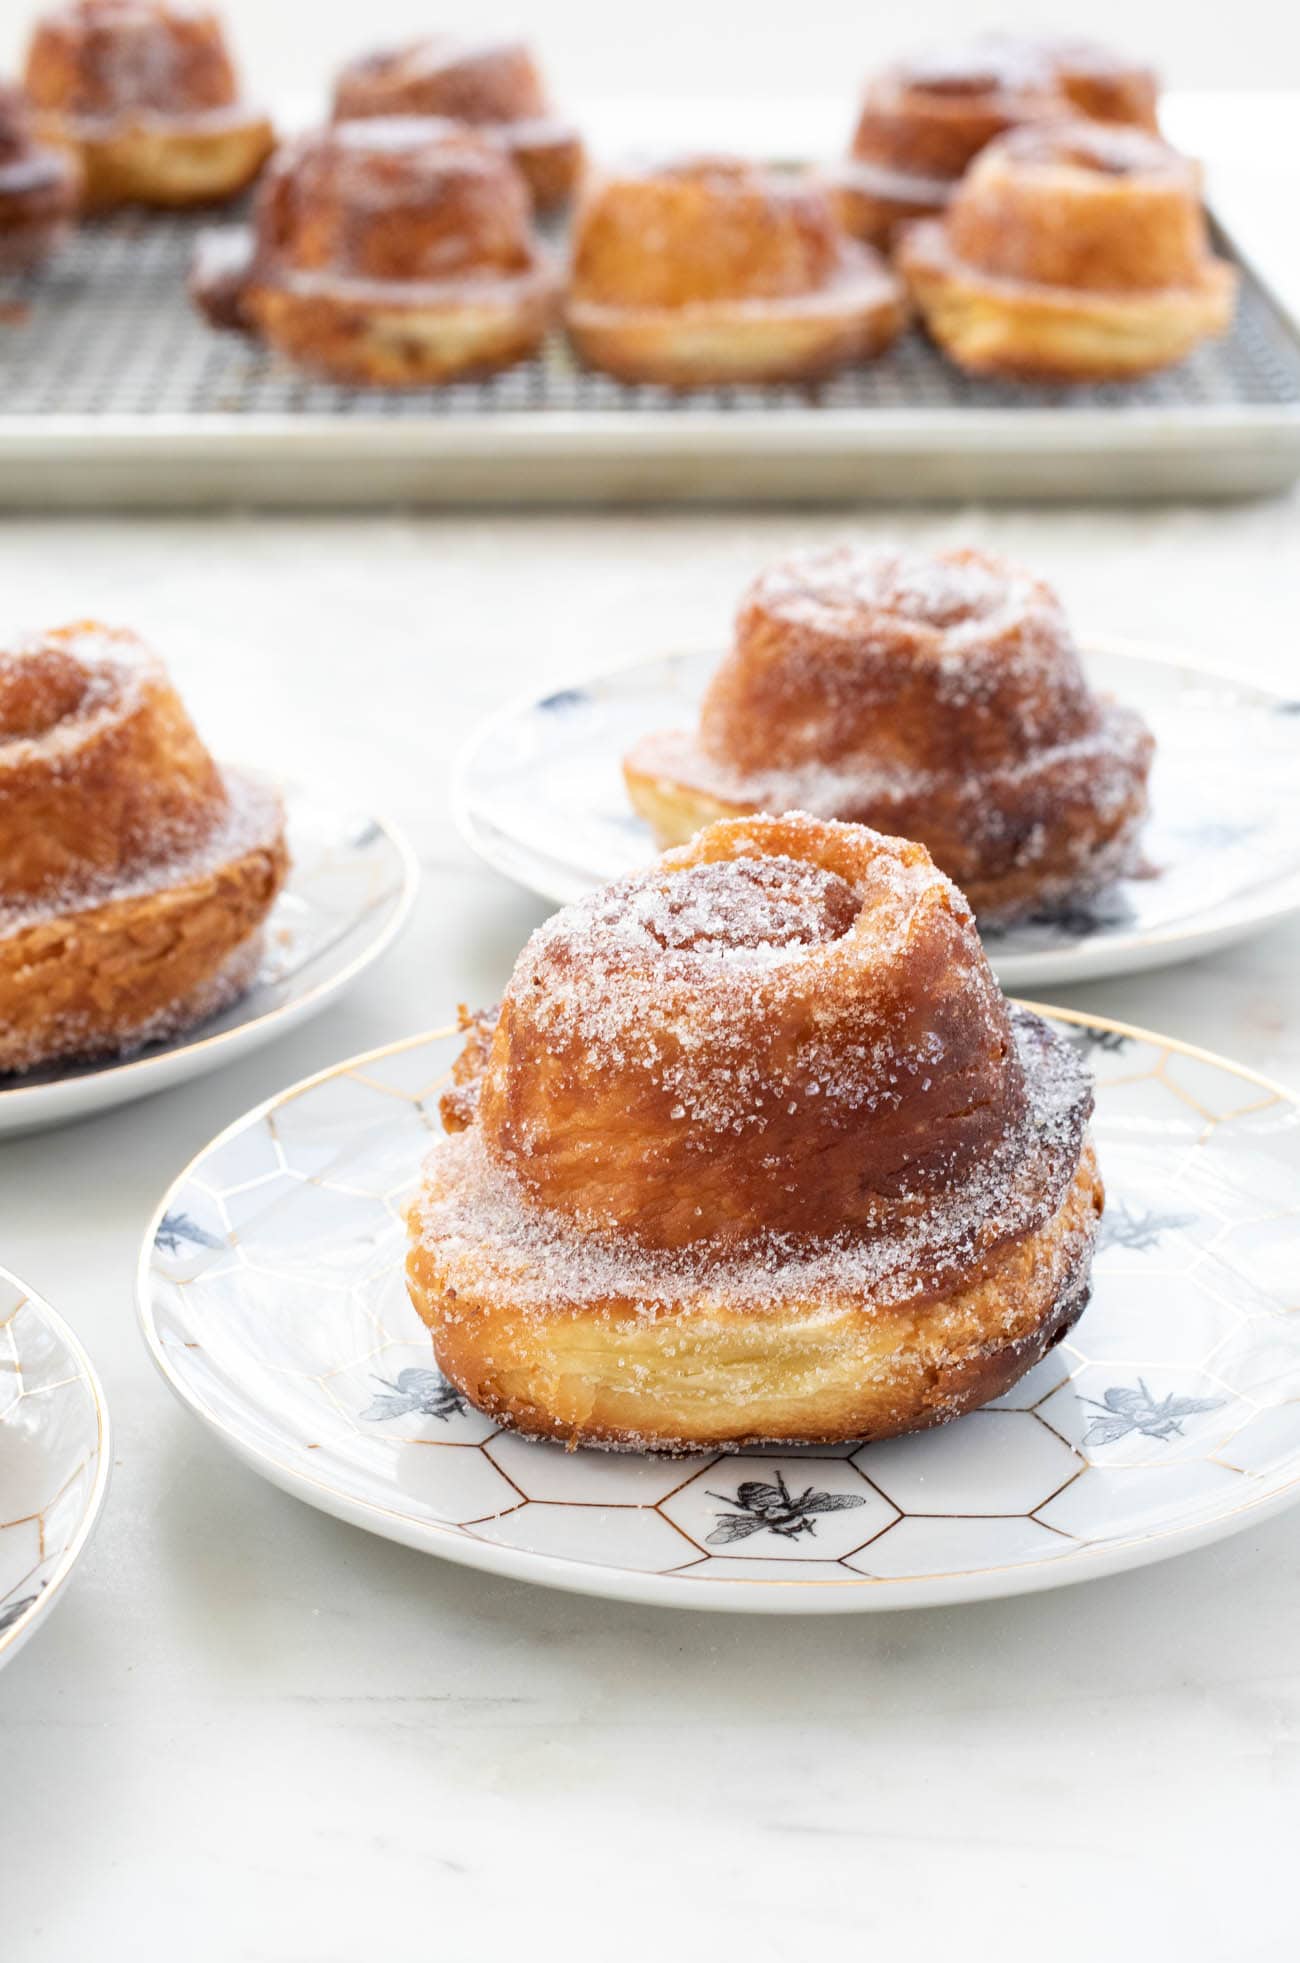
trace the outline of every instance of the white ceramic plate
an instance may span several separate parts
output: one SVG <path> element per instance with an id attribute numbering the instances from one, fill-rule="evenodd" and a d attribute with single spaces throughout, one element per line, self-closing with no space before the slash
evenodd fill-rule
<path id="1" fill-rule="evenodd" d="M 999 1404 L 927 1435 L 865 1447 L 672 1459 L 565 1451 L 499 1431 L 442 1381 L 404 1287 L 402 1206 L 437 1127 L 436 1095 L 461 1044 L 446 1031 L 355 1058 L 275 1098 L 220 1135 L 171 1187 L 145 1239 L 139 1277 L 139 1314 L 156 1363 L 180 1398 L 236 1453 L 278 1485 L 342 1519 L 459 1562 L 565 1589 L 683 1607 L 795 1613 L 899 1608 L 1046 1588 L 1142 1564 L 1225 1535 L 1300 1496 L 1300 1108 L 1284 1093 L 1226 1062 L 1137 1031 L 1050 1012 L 1090 1055 L 1098 1076 L 1097 1139 L 1110 1197 L 1093 1302 L 1071 1337 Z"/>
<path id="2" fill-rule="evenodd" d="M 0 1667 L 10 1661 L 48 1614 L 90 1538 L 106 1495 L 111 1460 L 107 1411 L 95 1371 L 80 1343 L 54 1311 L 6 1269 L 0 1269 Z"/>
<path id="3" fill-rule="evenodd" d="M 1089 643 L 1088 666 L 1093 683 L 1142 711 L 1157 734 L 1152 817 L 1143 844 L 1156 875 L 1126 882 L 1061 918 L 985 935 L 990 960 L 1004 986 L 1025 988 L 1163 965 L 1232 942 L 1300 908 L 1300 705 L 1239 681 L 1198 670 L 1154 651 Z M 477 731 L 459 760 L 454 789 L 455 814 L 463 836 L 490 864 L 548 898 L 567 902 L 647 861 L 655 849 L 648 829 L 628 806 L 619 764 L 635 740 L 652 730 L 693 727 L 718 654 L 660 657 L 512 704 Z"/>
<path id="4" fill-rule="evenodd" d="M 276 1037 L 323 1009 L 387 950 L 407 920 L 418 888 L 419 871 L 411 849 L 399 832 L 378 818 L 341 810 L 291 791 L 285 793 L 292 867 L 268 925 L 266 956 L 253 988 L 226 1011 L 169 1042 L 155 1045 L 122 1061 L 55 1066 L 18 1076 L 0 1075 L 0 1135 L 45 1127 L 99 1112 L 197 1076 Z"/>

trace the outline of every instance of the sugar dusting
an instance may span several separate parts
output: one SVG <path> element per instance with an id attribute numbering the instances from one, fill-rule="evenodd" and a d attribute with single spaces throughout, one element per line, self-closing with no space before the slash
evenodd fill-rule
<path id="1" fill-rule="evenodd" d="M 526 1315 L 615 1302 L 652 1319 L 679 1309 L 688 1295 L 693 1308 L 733 1313 L 841 1297 L 884 1310 L 924 1293 L 953 1288 L 995 1249 L 1035 1231 L 1057 1212 L 1075 1175 L 1092 1098 L 1090 1080 L 1074 1048 L 1027 1011 L 1012 1010 L 1012 1029 L 1030 1093 L 1025 1114 L 963 1182 L 885 1232 L 841 1234 L 811 1244 L 792 1235 L 759 1235 L 735 1250 L 704 1240 L 671 1252 L 641 1249 L 594 1221 L 545 1211 L 530 1203 L 512 1174 L 488 1160 L 477 1126 L 438 1143 L 426 1164 L 424 1188 L 412 1214 L 420 1243 L 435 1252 L 447 1289 L 470 1297 L 488 1290 Z"/>

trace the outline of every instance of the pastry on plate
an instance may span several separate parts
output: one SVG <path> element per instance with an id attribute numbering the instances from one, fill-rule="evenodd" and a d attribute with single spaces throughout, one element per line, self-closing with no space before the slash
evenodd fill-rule
<path id="1" fill-rule="evenodd" d="M 1004 1393 L 1069 1329 L 1085 1307 L 1103 1190 L 1087 1132 L 1092 1090 L 1074 1047 L 997 990 L 967 904 L 919 845 L 798 814 L 713 824 L 686 847 L 553 916 L 525 946 L 499 1009 L 476 1021 L 443 1111 L 453 1134 L 433 1147 L 409 1219 L 408 1285 L 444 1374 L 480 1411 L 523 1432 L 576 1444 L 663 1450 L 878 1438 L 939 1424 Z"/>
<path id="2" fill-rule="evenodd" d="M 430 116 L 464 122 L 491 132 L 508 149 L 529 184 L 537 209 L 546 210 L 564 202 L 573 190 L 583 162 L 582 144 L 575 130 L 555 113 L 531 50 L 521 41 L 442 34 L 359 58 L 344 69 L 336 82 L 333 111 L 336 121 L 385 116 Z"/>
<path id="3" fill-rule="evenodd" d="M 986 34 L 946 49 L 937 49 L 900 63 L 868 82 L 848 161 L 830 172 L 842 221 L 851 232 L 878 245 L 889 244 L 902 222 L 943 210 L 973 158 L 994 138 L 1025 123 L 1078 115 L 1155 130 L 1158 85 L 1152 71 L 1084 38 Z"/>
<path id="4" fill-rule="evenodd" d="M 730 651 L 705 694 L 698 730 L 655 733 L 639 742 L 623 763 L 629 796 L 661 846 L 679 844 L 715 818 L 794 807 L 921 840 L 987 925 L 1062 908 L 1135 868 L 1154 741 L 1138 714 L 1092 692 L 1059 600 L 1047 584 L 1013 564 L 979 551 L 903 552 L 838 546 L 794 555 L 764 570 L 743 598 Z"/>
<path id="5" fill-rule="evenodd" d="M 63 150 L 35 140 L 30 108 L 21 90 L 0 82 L 0 274 L 24 273 L 45 261 L 72 228 L 79 202 L 80 178 L 75 159 Z"/>
<path id="6" fill-rule="evenodd" d="M 1197 167 L 1157 138 L 1141 130 L 1078 121 L 1022 127 L 988 146 L 973 164 L 942 218 L 920 221 L 903 232 L 896 256 L 931 336 L 960 367 L 975 375 L 1073 383 L 1131 379 L 1172 365 L 1231 326 L 1236 301 L 1237 273 L 1210 251 Z"/>
<path id="7" fill-rule="evenodd" d="M 572 271 L 566 318 L 569 335 L 584 361 L 621 379 L 688 387 L 725 383 L 811 380 L 878 353 L 898 336 L 906 318 L 901 285 L 877 254 L 840 231 L 827 192 L 811 182 L 734 159 L 700 158 L 645 171 L 624 171 L 596 180 L 583 195 L 575 221 Z"/>
<path id="8" fill-rule="evenodd" d="M 157 658 L 130 632 L 84 621 L 0 648 L 0 1072 L 18 1072 L 65 1059 L 124 1055 L 155 1039 L 172 1036 L 228 1005 L 250 986 L 260 963 L 264 923 L 286 875 L 288 861 L 280 799 L 258 780 L 218 767 L 204 747 Z"/>
<path id="9" fill-rule="evenodd" d="M 391 387 L 437 384 L 506 367 L 536 351 L 557 308 L 559 272 L 534 235 L 528 188 L 505 152 L 491 137 L 439 119 L 378 118 L 336 125 L 296 140 L 278 152 L 261 185 L 252 229 L 213 234 L 200 243 L 191 280 L 194 297 L 213 325 L 245 329 L 293 361 L 336 381 Z"/>
<path id="10" fill-rule="evenodd" d="M 164 207 L 181 207 L 231 199 L 251 184 L 272 150 L 274 138 L 270 120 L 243 101 L 219 16 L 211 11 L 149 0 L 71 0 L 38 20 L 27 54 L 26 83 L 42 140 L 65 146 L 79 162 L 84 180 L 83 204 L 93 211 L 133 202 Z"/>

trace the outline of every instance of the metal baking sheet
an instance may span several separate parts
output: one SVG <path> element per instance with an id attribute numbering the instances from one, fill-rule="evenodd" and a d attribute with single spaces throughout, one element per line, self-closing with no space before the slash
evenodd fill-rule
<path id="1" fill-rule="evenodd" d="M 1300 476 L 1300 336 L 1278 303 L 1247 264 L 1235 331 L 1167 374 L 1134 384 L 1066 391 L 974 382 L 960 375 L 915 331 L 884 357 L 815 388 L 721 388 L 680 396 L 659 387 L 630 387 L 579 369 L 559 336 L 534 360 L 490 380 L 404 394 L 348 389 L 308 380 L 248 342 L 209 330 L 189 305 L 185 282 L 196 233 L 207 220 L 130 214 L 88 224 L 43 273 L 0 289 L 0 503 L 9 507 L 247 503 L 339 506 L 395 501 L 505 503 L 803 499 L 1220 497 L 1276 491 Z M 1238 257 L 1221 231 L 1218 249 Z"/>

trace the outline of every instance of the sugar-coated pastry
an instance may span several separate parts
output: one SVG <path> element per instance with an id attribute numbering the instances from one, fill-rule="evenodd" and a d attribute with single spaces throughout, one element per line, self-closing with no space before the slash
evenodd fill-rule
<path id="1" fill-rule="evenodd" d="M 1200 343 L 1228 331 L 1236 303 L 1237 273 L 1210 251 L 1196 165 L 1144 131 L 1080 121 L 1026 127 L 999 139 L 980 154 L 942 218 L 922 221 L 904 231 L 896 256 L 930 333 L 948 356 L 972 374 L 1079 383 L 1135 378 L 1176 363 Z"/>
<path id="2" fill-rule="evenodd" d="M 333 113 L 336 121 L 395 115 L 446 118 L 489 130 L 507 147 L 527 181 L 538 209 L 546 210 L 566 201 L 576 183 L 584 155 L 576 131 L 555 113 L 531 50 L 523 42 L 507 39 L 467 39 L 444 33 L 360 58 L 343 69 L 335 87 Z"/>
<path id="3" fill-rule="evenodd" d="M 36 141 L 29 106 L 20 90 L 0 82 L 0 275 L 27 271 L 45 261 L 71 229 L 79 203 L 80 181 L 76 160 L 61 149 Z"/>
<path id="4" fill-rule="evenodd" d="M 1005 1392 L 1072 1324 L 1084 1308 L 1103 1189 L 1086 1132 L 1092 1092 L 1075 1050 L 1030 1013 L 1009 1009 L 992 977 L 968 907 L 921 847 L 859 828 L 790 815 L 714 824 L 688 846 L 552 917 L 525 946 L 499 1010 L 478 1021 L 444 1113 L 453 1135 L 433 1147 L 411 1215 L 407 1281 L 443 1372 L 481 1411 L 522 1431 L 578 1444 L 665 1450 L 884 1437 L 940 1423 Z"/>
<path id="5" fill-rule="evenodd" d="M 605 176 L 587 188 L 577 213 L 566 326 L 583 360 L 619 378 L 685 387 L 732 382 L 773 382 L 812 379 L 879 352 L 898 335 L 906 318 L 901 286 L 878 256 L 840 231 L 827 192 L 809 182 L 734 159 L 701 158 L 656 169 Z"/>
<path id="6" fill-rule="evenodd" d="M 1102 121 L 1156 128 L 1157 82 L 1152 71 L 1084 38 L 984 34 L 949 48 L 930 50 L 875 77 L 865 90 L 849 161 L 829 173 L 841 219 L 849 231 L 880 246 L 891 242 L 902 222 L 943 210 L 972 160 L 992 139 L 1022 124 L 1081 114 Z"/>
<path id="7" fill-rule="evenodd" d="M 558 306 L 559 272 L 534 235 L 528 188 L 503 149 L 488 135 L 436 119 L 378 118 L 332 126 L 288 144 L 278 153 L 261 184 L 252 231 L 213 235 L 200 245 L 192 279 L 193 296 L 214 325 L 249 330 L 295 361 L 339 381 L 394 387 L 421 386 L 506 367 L 536 350 Z"/>
<path id="8" fill-rule="evenodd" d="M 1137 714 L 1091 692 L 1059 600 L 1046 584 L 1011 564 L 979 551 L 871 552 L 840 546 L 795 555 L 768 568 L 743 597 L 732 648 L 705 695 L 698 732 L 665 732 L 644 738 L 624 761 L 630 799 L 663 846 L 681 843 L 714 818 L 795 807 L 919 839 L 988 925 L 1075 902 L 1134 867 L 1154 740 Z"/>
<path id="9" fill-rule="evenodd" d="M 253 779 L 218 768 L 202 744 L 157 658 L 126 631 L 83 621 L 0 649 L 0 1072 L 23 1071 L 61 1059 L 125 1053 L 197 1022 L 235 999 L 254 979 L 261 954 L 263 925 L 288 868 L 283 815 L 277 795 Z"/>
<path id="10" fill-rule="evenodd" d="M 242 100 L 219 16 L 211 11 L 151 0 L 73 0 L 38 20 L 27 55 L 26 84 L 42 140 L 61 144 L 77 158 L 84 178 L 83 204 L 98 211 L 125 203 L 180 207 L 226 200 L 242 192 L 259 173 L 274 144 L 271 122 Z"/>

